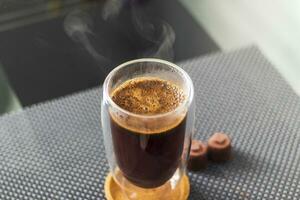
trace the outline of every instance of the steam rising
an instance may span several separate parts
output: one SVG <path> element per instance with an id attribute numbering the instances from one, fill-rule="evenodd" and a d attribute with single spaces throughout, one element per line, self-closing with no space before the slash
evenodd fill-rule
<path id="1" fill-rule="evenodd" d="M 71 13 L 65 18 L 64 25 L 64 27 L 65 31 L 69 37 L 73 39 L 76 42 L 80 43 L 92 56 L 96 61 L 101 62 L 108 62 L 108 59 L 103 56 L 97 52 L 91 43 L 89 37 L 89 35 L 93 35 L 93 30 L 92 32 L 93 26 L 93 20 L 92 20 L 90 15 L 81 11 L 75 11 Z"/>
<path id="2" fill-rule="evenodd" d="M 173 46 L 175 41 L 175 33 L 173 29 L 169 24 L 165 23 L 162 25 L 162 29 L 161 40 L 162 41 L 157 50 L 154 54 L 153 57 L 165 59 L 173 60 L 174 58 Z"/>
<path id="3" fill-rule="evenodd" d="M 173 28 L 167 23 L 163 21 L 148 17 L 142 9 L 136 5 L 131 5 L 131 16 L 135 31 L 147 42 L 151 44 L 151 47 L 143 51 L 138 53 L 140 56 L 147 57 L 152 57 L 170 60 L 173 60 L 174 54 L 173 50 L 173 46 L 175 41 L 175 34 Z M 64 27 L 65 31 L 70 38 L 84 47 L 89 54 L 98 62 L 103 63 L 109 63 L 110 59 L 107 58 L 99 53 L 95 48 L 91 42 L 90 37 L 94 35 L 93 29 L 94 25 L 94 22 L 90 14 L 79 10 L 77 10 L 70 13 L 65 19 L 64 23 Z M 107 0 L 104 5 L 101 15 L 104 20 L 109 24 L 109 19 L 116 18 L 119 14 L 124 4 L 124 1 L 116 0 Z M 100 69 L 103 71 L 106 69 Z"/>
<path id="4" fill-rule="evenodd" d="M 118 15 L 122 7 L 122 5 L 123 5 L 121 0 L 107 0 L 104 5 L 104 7 L 102 11 L 102 16 L 104 20 L 107 20 Z"/>
<path id="5" fill-rule="evenodd" d="M 133 7 L 132 10 L 132 20 L 138 33 L 147 40 L 153 43 L 154 45 L 153 49 L 145 53 L 144 57 L 145 56 L 158 58 L 170 60 L 173 60 L 174 56 L 173 47 L 175 40 L 175 33 L 172 27 L 166 22 L 161 20 L 155 21 L 152 19 L 147 19 L 142 10 L 136 9 L 138 8 Z"/>

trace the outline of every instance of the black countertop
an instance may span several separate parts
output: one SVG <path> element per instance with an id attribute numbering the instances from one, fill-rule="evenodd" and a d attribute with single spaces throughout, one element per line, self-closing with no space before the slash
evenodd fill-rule
<path id="1" fill-rule="evenodd" d="M 35 12 L 28 12 L 31 16 L 24 16 L 20 26 L 14 26 L 0 32 L 0 62 L 2 63 L 7 76 L 22 105 L 25 106 L 61 96 L 101 84 L 109 71 L 122 62 L 132 59 L 144 57 L 156 57 L 176 62 L 218 50 L 217 46 L 187 11 L 176 1 L 166 0 L 162 1 L 156 0 L 124 2 L 118 11 L 117 1 L 83 1 L 75 3 L 68 7 L 58 3 L 61 1 L 49 1 L 47 5 L 40 4 L 46 10 L 40 11 L 35 8 Z M 23 22 L 26 17 L 34 23 L 27 23 Z M 2 19 L 0 27 L 6 23 Z M 26 10 L 31 10 L 27 3 Z M 22 5 L 17 11 L 22 12 Z M 10 14 L 14 10 L 9 7 Z"/>

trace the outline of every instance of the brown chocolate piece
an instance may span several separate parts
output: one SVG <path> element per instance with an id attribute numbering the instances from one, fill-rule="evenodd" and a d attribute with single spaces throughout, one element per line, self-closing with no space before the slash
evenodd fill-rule
<path id="1" fill-rule="evenodd" d="M 208 139 L 208 157 L 211 161 L 216 162 L 224 162 L 231 159 L 231 141 L 229 137 L 226 134 L 222 133 L 216 133 Z"/>
<path id="2" fill-rule="evenodd" d="M 188 169 L 192 171 L 198 171 L 206 168 L 208 164 L 207 153 L 207 147 L 205 144 L 198 140 L 192 140 L 191 148 L 190 151 L 190 155 L 188 165 Z"/>

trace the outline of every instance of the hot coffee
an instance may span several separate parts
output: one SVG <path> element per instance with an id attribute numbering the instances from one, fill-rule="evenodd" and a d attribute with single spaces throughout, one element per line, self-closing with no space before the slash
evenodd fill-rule
<path id="1" fill-rule="evenodd" d="M 129 181 L 138 186 L 145 188 L 151 188 L 161 186 L 173 176 L 180 163 L 183 150 L 186 124 L 186 111 L 169 116 L 162 120 L 160 120 L 154 116 L 173 111 L 181 105 L 186 98 L 182 89 L 176 85 L 168 81 L 157 78 L 142 77 L 140 78 L 135 78 L 125 82 L 114 89 L 111 94 L 112 100 L 121 108 L 137 115 L 129 116 L 118 115 L 118 113 L 110 112 L 110 121 L 113 144 L 116 160 L 121 172 Z M 145 118 L 140 118 L 139 115 L 149 116 Z"/>

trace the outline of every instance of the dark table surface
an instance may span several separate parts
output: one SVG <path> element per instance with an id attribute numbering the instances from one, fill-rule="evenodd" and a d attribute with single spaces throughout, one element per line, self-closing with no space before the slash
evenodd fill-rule
<path id="1" fill-rule="evenodd" d="M 116 1 L 112 0 L 102 1 L 83 1 L 75 0 L 61 1 L 57 0 L 47 1 L 36 0 L 23 2 L 13 1 L 3 1 L 1 6 L 0 25 L 0 60 L 7 78 L 20 101 L 23 107 L 39 102 L 51 99 L 101 84 L 109 71 L 122 62 L 132 59 L 143 57 L 156 57 L 176 62 L 218 50 L 217 46 L 197 23 L 184 7 L 178 1 L 166 0 L 162 1 L 156 0 Z"/>
<path id="2" fill-rule="evenodd" d="M 195 120 L 195 138 L 205 141 L 216 131 L 226 132 L 232 138 L 233 152 L 233 159 L 223 164 L 210 163 L 206 171 L 188 172 L 191 188 L 189 200 L 300 200 L 300 134 L 300 99 L 270 63 L 260 52 L 257 48 L 248 48 L 228 53 L 221 53 L 188 60 L 178 64 L 188 72 L 194 82 L 196 107 Z M 109 170 L 104 147 L 102 131 L 100 126 L 101 106 L 101 88 L 95 88 L 29 108 L 22 111 L 0 117 L 0 200 L 20 199 L 83 200 L 104 200 L 104 181 Z"/>

